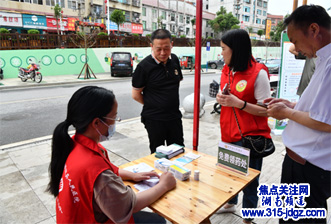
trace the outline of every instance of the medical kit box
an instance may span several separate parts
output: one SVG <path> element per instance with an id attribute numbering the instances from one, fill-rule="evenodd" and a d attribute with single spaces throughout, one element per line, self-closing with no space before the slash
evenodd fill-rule
<path id="1" fill-rule="evenodd" d="M 157 169 L 161 170 L 162 172 L 166 172 L 168 171 L 170 166 L 174 164 L 173 162 L 167 159 L 163 158 L 159 159 L 154 161 L 154 167 Z"/>
<path id="2" fill-rule="evenodd" d="M 169 170 L 175 177 L 176 178 L 183 181 L 184 180 L 185 180 L 189 179 L 191 172 L 192 171 L 188 169 L 178 165 L 171 165 Z"/>

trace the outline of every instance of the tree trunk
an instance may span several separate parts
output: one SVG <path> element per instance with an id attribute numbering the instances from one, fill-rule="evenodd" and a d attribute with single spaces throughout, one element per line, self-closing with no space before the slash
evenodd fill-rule
<path id="1" fill-rule="evenodd" d="M 58 42 L 58 46 L 61 44 L 59 32 L 59 28 L 58 17 L 56 17 L 57 30 Z"/>

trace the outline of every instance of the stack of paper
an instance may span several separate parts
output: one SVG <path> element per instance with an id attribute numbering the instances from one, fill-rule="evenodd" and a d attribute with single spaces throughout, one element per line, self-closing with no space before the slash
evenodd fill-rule
<path id="1" fill-rule="evenodd" d="M 184 152 L 185 151 L 183 147 L 184 146 L 181 146 L 176 144 L 172 144 L 168 146 L 158 146 L 156 149 L 156 157 L 161 158 L 165 158 L 169 159 L 179 154 Z"/>

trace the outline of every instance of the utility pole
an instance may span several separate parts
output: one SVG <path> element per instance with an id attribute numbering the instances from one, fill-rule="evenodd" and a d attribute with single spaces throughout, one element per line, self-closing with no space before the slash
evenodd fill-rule
<path id="1" fill-rule="evenodd" d="M 307 0 L 303 0 L 302 6 L 303 5 L 307 5 Z"/>
<path id="2" fill-rule="evenodd" d="M 234 0 L 237 2 L 235 3 L 234 1 L 234 6 L 233 4 L 235 11 L 236 9 L 236 16 L 239 21 L 239 11 L 241 7 L 240 8 L 241 3 L 239 3 L 239 0 Z"/>

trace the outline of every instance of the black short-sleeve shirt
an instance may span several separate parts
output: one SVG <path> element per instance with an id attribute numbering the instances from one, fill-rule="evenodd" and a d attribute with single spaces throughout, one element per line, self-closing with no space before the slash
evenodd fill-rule
<path id="1" fill-rule="evenodd" d="M 149 55 L 138 64 L 133 74 L 132 81 L 132 86 L 135 88 L 144 88 L 143 91 L 144 106 L 141 115 L 143 118 L 155 120 L 168 120 L 181 118 L 181 113 L 179 109 L 179 84 L 183 77 L 178 58 L 175 54 L 171 54 L 171 59 L 168 59 L 167 63 L 157 63 L 153 57 Z"/>

